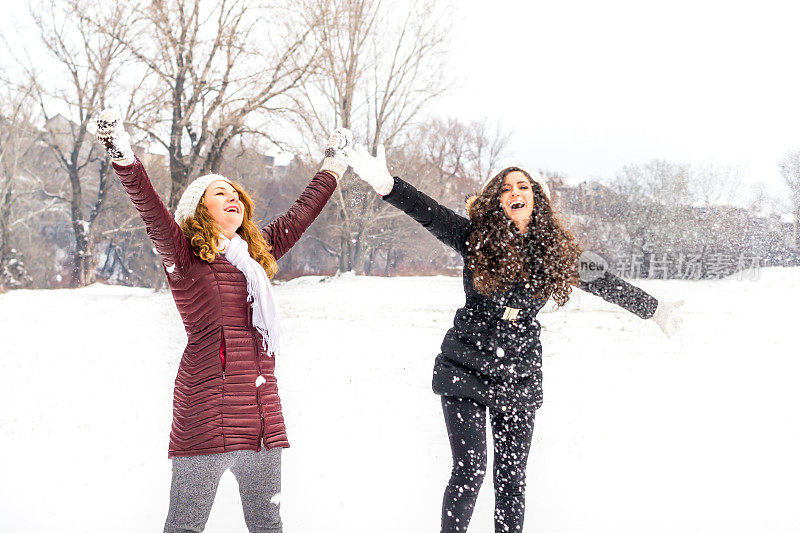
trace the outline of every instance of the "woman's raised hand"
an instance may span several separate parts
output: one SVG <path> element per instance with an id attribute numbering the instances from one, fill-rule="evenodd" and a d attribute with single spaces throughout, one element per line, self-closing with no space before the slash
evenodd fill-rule
<path id="1" fill-rule="evenodd" d="M 130 143 L 130 139 L 128 134 L 125 130 L 120 116 L 113 109 L 105 109 L 96 117 L 97 134 L 97 138 L 99 142 L 104 148 L 113 161 L 120 166 L 128 166 L 134 163 L 134 155 Z"/>
<path id="2" fill-rule="evenodd" d="M 347 169 L 348 165 L 344 150 L 353 146 L 353 136 L 351 130 L 344 128 L 336 128 L 330 136 L 325 152 L 325 158 L 320 170 L 324 171 L 328 171 L 336 175 L 337 179 L 342 177 Z"/>
<path id="3" fill-rule="evenodd" d="M 348 163 L 356 174 L 362 179 L 371 185 L 376 192 L 383 196 L 388 195 L 392 190 L 394 186 L 394 179 L 389 172 L 387 166 L 385 156 L 385 150 L 382 144 L 377 146 L 377 157 L 371 156 L 365 147 L 361 144 L 357 144 L 352 148 L 346 148 L 345 151 Z"/>
<path id="4" fill-rule="evenodd" d="M 680 300 L 673 302 L 665 302 L 659 301 L 655 312 L 651 319 L 656 322 L 666 336 L 671 338 L 677 331 L 682 323 L 682 318 L 676 314 L 675 310 L 683 305 L 684 301 Z"/>

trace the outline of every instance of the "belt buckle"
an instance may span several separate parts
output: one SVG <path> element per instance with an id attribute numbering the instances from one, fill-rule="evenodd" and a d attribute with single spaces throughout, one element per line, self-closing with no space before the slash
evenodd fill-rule
<path id="1" fill-rule="evenodd" d="M 514 322 L 516 321 L 521 310 L 516 308 L 505 306 L 504 311 L 502 316 L 502 320 L 508 320 Z"/>

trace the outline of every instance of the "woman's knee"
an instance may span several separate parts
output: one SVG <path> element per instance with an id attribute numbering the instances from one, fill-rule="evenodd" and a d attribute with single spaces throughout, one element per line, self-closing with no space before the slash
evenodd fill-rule
<path id="1" fill-rule="evenodd" d="M 486 471 L 486 454 L 470 453 L 462 457 L 455 460 L 452 467 L 450 484 L 466 490 L 477 492 L 483 483 Z"/>
<path id="2" fill-rule="evenodd" d="M 495 473 L 493 481 L 496 493 L 498 497 L 524 497 L 526 485 L 525 471 L 523 469 L 517 470 L 515 469 L 510 471 Z"/>

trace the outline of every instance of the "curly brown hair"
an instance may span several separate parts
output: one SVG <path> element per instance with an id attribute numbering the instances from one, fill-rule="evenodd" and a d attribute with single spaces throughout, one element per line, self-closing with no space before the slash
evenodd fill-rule
<path id="1" fill-rule="evenodd" d="M 573 286 L 578 283 L 578 258 L 581 252 L 581 247 L 573 236 L 559 221 L 548 199 L 537 182 L 524 169 L 517 167 L 508 167 L 492 178 L 480 193 L 467 200 L 467 211 L 473 227 L 469 236 L 470 253 L 467 260 L 467 267 L 472 271 L 474 287 L 481 293 L 488 296 L 493 293 L 506 290 L 515 283 L 532 279 L 536 298 L 546 299 L 552 296 L 560 307 L 567 302 Z M 501 206 L 500 197 L 506 176 L 515 171 L 522 172 L 531 184 L 534 200 L 533 214 L 525 235 L 521 234 Z"/>
<path id="2" fill-rule="evenodd" d="M 181 225 L 181 229 L 190 242 L 190 246 L 195 254 L 203 260 L 209 263 L 213 262 L 216 256 L 220 251 L 217 245 L 221 230 L 206 207 L 202 197 L 193 215 L 185 219 Z M 247 242 L 250 256 L 262 266 L 271 280 L 277 272 L 277 261 L 271 253 L 272 248 L 253 220 L 253 201 L 239 183 L 230 182 L 231 186 L 235 189 L 244 208 L 243 220 L 241 225 L 236 232 L 241 238 Z"/>

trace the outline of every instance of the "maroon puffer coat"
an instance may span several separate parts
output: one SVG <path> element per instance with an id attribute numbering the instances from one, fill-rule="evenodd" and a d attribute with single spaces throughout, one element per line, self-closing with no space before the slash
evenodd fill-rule
<path id="1" fill-rule="evenodd" d="M 113 166 L 118 176 L 146 225 L 148 234 L 162 258 L 173 297 L 184 324 L 188 338 L 175 381 L 172 430 L 170 436 L 169 457 L 208 454 L 237 450 L 259 450 L 262 444 L 268 448 L 289 447 L 274 373 L 275 361 L 263 348 L 261 336 L 252 324 L 252 311 L 247 299 L 246 278 L 221 254 L 209 265 L 193 253 L 186 238 L 152 186 L 141 162 L 137 160 L 129 167 Z M 277 219 L 262 230 L 275 258 L 279 259 L 291 248 L 319 214 L 336 187 L 336 178 L 329 173 L 318 172 L 288 212 Z M 260 374 L 267 381 L 257 387 L 255 382 Z M 225 353 L 224 368 L 220 355 L 222 349 Z"/>

